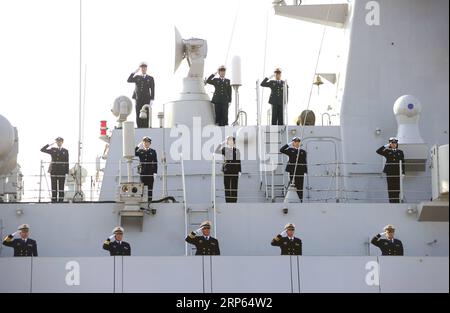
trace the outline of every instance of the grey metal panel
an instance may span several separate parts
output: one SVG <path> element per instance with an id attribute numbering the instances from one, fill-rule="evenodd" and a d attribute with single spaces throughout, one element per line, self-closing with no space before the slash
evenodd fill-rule
<path id="1" fill-rule="evenodd" d="M 110 235 L 113 228 L 117 226 L 119 206 L 113 203 L 66 203 L 62 204 L 50 203 L 43 203 L 39 204 L 0 204 L 0 216 L 3 220 L 5 233 L 10 233 L 16 230 L 17 226 L 23 223 L 29 223 L 31 227 L 31 237 L 37 241 L 39 256 L 48 257 L 96 257 L 109 256 L 109 252 L 102 249 L 103 242 Z M 184 255 L 184 239 L 186 235 L 184 228 L 184 211 L 181 203 L 169 204 L 162 203 L 153 205 L 157 210 L 156 215 L 144 215 L 143 232 L 125 226 L 124 240 L 130 243 L 133 256 L 144 256 L 155 255 L 178 256 Z M 5 246 L 2 251 L 1 256 L 12 256 L 14 250 Z M 25 214 L 19 217 L 16 213 L 16 208 L 21 208 Z M 64 231 L 64 239 L 59 235 Z"/>
<path id="2" fill-rule="evenodd" d="M 212 284 L 212 278 L 213 280 L 212 273 L 212 257 L 210 256 L 203 256 L 203 275 L 204 287 L 204 291 L 205 293 L 209 293 L 214 292 Z"/>
<path id="3" fill-rule="evenodd" d="M 285 256 L 252 257 L 226 256 L 212 257 L 212 263 L 213 293 L 243 293 L 247 292 L 264 293 L 292 293 L 292 286 L 290 262 L 290 257 Z"/>
<path id="4" fill-rule="evenodd" d="M 114 256 L 114 289 L 113 293 L 122 293 L 123 291 L 123 256 Z"/>
<path id="5" fill-rule="evenodd" d="M 271 239 L 279 232 L 286 223 L 296 223 L 296 235 L 303 240 L 303 255 L 310 256 L 364 256 L 368 254 L 368 239 L 381 231 L 384 225 L 392 223 L 397 227 L 396 236 L 405 244 L 407 256 L 447 256 L 449 248 L 448 223 L 428 222 L 418 222 L 414 215 L 406 214 L 411 205 L 403 204 L 388 204 L 308 203 L 287 203 L 289 210 L 288 214 L 283 214 L 284 204 L 236 204 L 219 204 L 217 218 L 217 234 L 223 255 L 250 255 L 254 256 L 279 255 L 279 248 L 270 246 Z M 317 232 L 318 225 L 322 225 L 321 232 Z M 430 245 L 426 244 L 435 240 L 436 244 Z M 372 251 L 379 253 L 379 249 L 375 247 Z"/>
<path id="6" fill-rule="evenodd" d="M 57 292 L 68 292 L 72 293 L 85 292 L 113 292 L 114 282 L 114 259 L 111 257 L 96 257 L 92 258 L 33 258 L 32 288 L 32 292 L 42 292 L 46 293 Z M 80 285 L 69 286 L 66 282 L 66 277 L 71 270 L 66 268 L 67 264 L 72 261 L 79 263 Z"/>
<path id="7" fill-rule="evenodd" d="M 448 200 L 446 201 L 437 201 L 435 200 L 431 202 L 423 202 L 418 205 L 418 221 L 441 222 L 449 222 L 449 204 Z"/>
<path id="8" fill-rule="evenodd" d="M 216 223 L 217 234 L 220 244 L 222 255 L 235 256 L 260 256 L 279 255 L 279 248 L 270 246 L 271 239 L 279 232 L 286 223 L 293 222 L 297 227 L 296 235 L 303 240 L 303 255 L 311 256 L 330 255 L 339 256 L 368 255 L 368 238 L 380 232 L 385 224 L 394 224 L 397 229 L 396 236 L 404 243 L 407 256 L 449 256 L 449 224 L 445 222 L 418 222 L 415 215 L 407 214 L 410 204 L 355 204 L 288 203 L 289 214 L 283 214 L 284 205 L 279 203 L 238 203 L 236 204 L 219 204 Z M 0 216 L 4 224 L 4 233 L 13 232 L 21 223 L 29 223 L 31 227 L 31 237 L 37 241 L 39 256 L 48 257 L 92 257 L 109 256 L 108 252 L 102 249 L 102 244 L 117 223 L 117 208 L 115 204 L 105 203 L 80 203 L 42 204 L 0 204 Z M 144 215 L 143 233 L 125 226 L 124 240 L 130 243 L 133 256 L 184 256 L 185 246 L 184 210 L 182 203 L 173 204 L 154 204 L 157 211 L 156 215 Z M 1 256 L 12 256 L 13 249 L 4 246 Z M 18 207 L 25 213 L 20 217 L 16 213 Z M 372 251 L 378 255 L 380 250 L 373 246 Z M 319 234 L 316 225 L 323 225 Z M 64 239 L 59 236 L 64 231 Z M 210 204 L 202 206 L 208 209 Z"/>
<path id="9" fill-rule="evenodd" d="M 417 292 L 426 293 L 430 292 L 437 293 L 449 293 L 449 261 L 448 257 L 426 257 L 422 258 L 416 257 L 380 257 L 380 274 L 381 292 L 387 293 L 392 292 Z"/>
<path id="10" fill-rule="evenodd" d="M 13 258 L 0 258 L 0 293 L 29 293 L 31 289 L 31 257 L 17 257 Z"/>
<path id="11" fill-rule="evenodd" d="M 295 293 L 299 293 L 300 291 L 300 266 L 299 257 L 297 256 L 291 256 L 291 265 L 292 285 L 292 292 Z"/>
<path id="12" fill-rule="evenodd" d="M 357 293 L 361 292 L 368 293 L 374 293 L 379 292 L 379 286 L 370 286 L 366 284 L 366 276 L 368 272 L 366 265 L 369 261 L 377 262 L 377 257 L 299 257 L 300 265 L 300 293 L 312 293 L 316 292 L 325 293 L 333 293 L 348 292 Z"/>
<path id="13" fill-rule="evenodd" d="M 312 202 L 316 201 L 323 202 L 335 202 L 336 192 L 334 191 L 330 191 L 327 189 L 336 190 L 336 184 L 335 179 L 333 176 L 336 171 L 336 165 L 329 164 L 339 159 L 337 145 L 339 144 L 334 140 L 326 140 L 315 138 L 311 139 L 304 139 L 303 144 L 308 154 L 308 160 L 314 160 L 313 163 L 308 166 L 308 175 L 305 179 L 304 184 L 304 196 L 305 202 Z M 323 153 L 323 151 L 327 151 L 327 153 Z"/>
<path id="14" fill-rule="evenodd" d="M 166 293 L 203 293 L 203 257 L 191 257 L 124 257 L 123 262 L 123 292 L 128 293 L 132 292 L 137 293 L 147 293 L 151 292 Z"/>

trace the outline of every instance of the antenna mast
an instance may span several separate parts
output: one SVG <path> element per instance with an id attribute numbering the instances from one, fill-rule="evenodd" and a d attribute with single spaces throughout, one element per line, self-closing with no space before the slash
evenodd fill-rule
<path id="1" fill-rule="evenodd" d="M 82 139 L 82 76 L 83 72 L 82 65 L 82 37 L 83 33 L 82 24 L 82 9 L 83 7 L 82 0 L 80 0 L 79 3 L 79 100 L 79 122 L 78 126 L 79 130 L 78 139 L 78 153 L 77 162 L 74 169 L 76 187 L 75 192 L 73 199 L 75 201 L 83 201 L 84 195 L 82 189 L 82 174 L 81 161 Z"/>

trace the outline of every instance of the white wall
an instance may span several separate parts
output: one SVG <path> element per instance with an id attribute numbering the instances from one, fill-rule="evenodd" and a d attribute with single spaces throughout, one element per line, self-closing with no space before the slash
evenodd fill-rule
<path id="1" fill-rule="evenodd" d="M 0 292 L 71 292 L 110 292 L 120 293 L 124 292 L 203 293 L 247 293 L 251 292 L 266 293 L 350 292 L 374 293 L 385 292 L 425 292 L 448 293 L 448 257 L 442 258 L 374 257 L 299 257 L 280 256 L 276 257 L 114 257 L 90 258 L 0 258 Z"/>
<path id="2" fill-rule="evenodd" d="M 288 204 L 289 212 L 286 216 L 282 213 L 283 203 L 267 204 L 249 204 L 218 204 L 216 228 L 222 254 L 226 256 L 256 256 L 279 255 L 279 249 L 270 245 L 272 238 L 280 232 L 286 223 L 291 222 L 297 225 L 297 236 L 303 240 L 303 251 L 305 256 L 354 256 L 379 255 L 379 250 L 375 247 L 370 246 L 370 255 L 368 242 L 375 234 L 380 233 L 386 224 L 391 223 L 397 226 L 396 236 L 403 241 L 406 256 L 449 256 L 449 224 L 440 222 L 418 222 L 416 216 L 407 215 L 408 205 L 368 204 Z M 103 242 L 118 223 L 118 205 L 106 203 L 96 204 L 0 204 L 0 222 L 3 226 L 1 236 L 14 232 L 17 226 L 28 222 L 31 226 L 31 237 L 37 240 L 39 256 L 48 257 L 69 257 L 106 256 L 109 252 L 102 250 Z M 159 204 L 154 206 L 157 210 L 156 215 L 144 215 L 143 230 L 125 225 L 125 235 L 124 240 L 130 242 L 133 256 L 180 256 L 185 254 L 185 229 L 183 204 Z M 0 256 L 12 256 L 12 249 L 1 245 Z M 19 207 L 25 213 L 21 216 L 17 216 L 16 211 Z M 434 239 L 438 242 L 429 245 Z M 206 210 L 211 205 L 204 205 Z"/>
<path id="3" fill-rule="evenodd" d="M 423 104 L 423 112 L 419 123 L 419 127 L 423 138 L 430 147 L 435 144 L 448 144 L 449 106 L 449 36 L 448 32 L 449 10 L 449 2 L 445 0 L 380 0 L 381 13 L 379 26 L 368 26 L 365 21 L 368 12 L 365 8 L 367 1 L 355 0 L 353 4 L 354 11 L 349 26 L 349 57 L 341 113 L 341 122 L 344 162 L 366 162 L 373 163 L 373 168 L 367 167 L 363 173 L 379 172 L 381 167 L 380 158 L 375 153 L 376 149 L 386 143 L 388 137 L 397 135 L 397 125 L 393 112 L 393 104 L 398 97 L 407 94 L 415 95 Z M 406 182 L 410 189 L 421 190 L 424 178 Z M 379 128 L 383 131 L 379 137 L 375 135 L 375 128 Z M 348 187 L 357 186 L 357 182 L 347 181 Z M 381 182 L 373 185 L 374 190 L 384 186 Z"/>

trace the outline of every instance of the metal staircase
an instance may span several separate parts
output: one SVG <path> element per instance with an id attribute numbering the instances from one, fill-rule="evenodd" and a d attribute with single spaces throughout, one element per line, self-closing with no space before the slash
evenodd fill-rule
<path id="1" fill-rule="evenodd" d="M 284 169 L 284 160 L 283 156 L 279 151 L 280 147 L 285 143 L 286 132 L 287 126 L 267 126 L 260 128 L 260 134 L 262 149 L 261 153 L 262 157 L 260 167 L 262 174 L 264 191 L 266 199 L 276 203 L 276 199 L 284 199 L 286 192 L 286 188 L 288 183 L 288 179 L 285 174 Z"/>

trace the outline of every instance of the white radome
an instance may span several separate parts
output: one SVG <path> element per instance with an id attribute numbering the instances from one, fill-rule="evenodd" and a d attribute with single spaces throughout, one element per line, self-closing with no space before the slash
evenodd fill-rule
<path id="1" fill-rule="evenodd" d="M 119 96 L 121 97 L 116 98 L 114 102 L 111 110 L 114 116 L 118 117 L 121 115 L 125 115 L 127 116 L 131 114 L 132 108 L 132 102 L 128 97 L 124 96 Z"/>
<path id="2" fill-rule="evenodd" d="M 423 144 L 424 141 L 420 133 L 419 125 L 419 121 L 422 110 L 422 106 L 420 102 L 416 97 L 409 95 L 404 95 L 397 99 L 394 105 L 393 109 L 398 126 L 397 135 L 400 144 Z"/>
<path id="3" fill-rule="evenodd" d="M 14 144 L 15 135 L 13 126 L 10 123 L 4 116 L 0 115 L 0 139 L 1 137 L 0 144 L 0 157 L 4 156 L 8 154 L 12 148 Z"/>
<path id="4" fill-rule="evenodd" d="M 397 99 L 394 105 L 393 111 L 396 116 L 401 115 L 408 116 L 406 117 L 411 118 L 419 115 L 422 111 L 422 106 L 419 100 L 413 96 L 409 95 L 404 95 Z"/>

